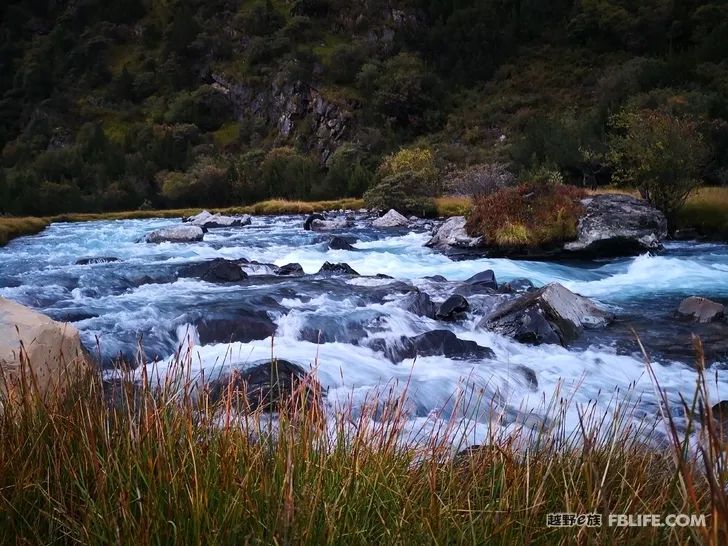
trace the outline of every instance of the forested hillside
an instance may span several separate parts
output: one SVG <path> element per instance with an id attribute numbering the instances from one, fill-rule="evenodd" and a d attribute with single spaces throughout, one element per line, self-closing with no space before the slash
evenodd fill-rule
<path id="1" fill-rule="evenodd" d="M 607 183 L 616 175 L 608 143 L 625 128 L 625 119 L 644 111 L 689 124 L 682 135 L 699 135 L 708 150 L 700 169 L 705 183 L 728 183 L 728 0 L 160 0 L 7 1 L 2 3 L 0 50 L 0 213 L 45 215 L 59 212 L 243 204 L 271 197 L 311 199 L 361 195 L 376 179 L 384 157 L 406 146 L 429 152 L 436 167 L 438 189 L 467 167 L 480 164 L 503 164 L 515 177 L 525 179 L 549 173 L 579 184 Z"/>

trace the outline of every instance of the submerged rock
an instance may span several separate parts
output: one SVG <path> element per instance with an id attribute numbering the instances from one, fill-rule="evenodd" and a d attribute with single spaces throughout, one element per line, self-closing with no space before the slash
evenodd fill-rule
<path id="1" fill-rule="evenodd" d="M 312 225 L 314 221 L 324 221 L 325 219 L 323 215 L 316 213 L 312 214 L 310 214 L 304 222 L 303 229 L 309 231 L 312 229 Z"/>
<path id="2" fill-rule="evenodd" d="M 183 219 L 184 222 L 201 227 L 205 229 L 209 229 L 227 227 L 238 227 L 250 225 L 252 223 L 252 219 L 250 215 L 230 216 L 219 214 L 212 214 L 206 210 L 196 215 Z"/>
<path id="3" fill-rule="evenodd" d="M 538 345 L 544 343 L 567 345 L 578 338 L 585 328 L 597 328 L 606 326 L 614 320 L 614 315 L 599 308 L 588 299 L 573 293 L 560 284 L 552 283 L 536 291 L 525 294 L 503 305 L 481 322 L 480 326 L 514 338 L 520 342 Z"/>
<path id="4" fill-rule="evenodd" d="M 198 242 L 203 240 L 204 232 L 201 227 L 193 225 L 179 225 L 156 230 L 148 234 L 145 239 L 147 243 L 154 243 L 171 242 L 175 243 L 190 242 Z"/>
<path id="5" fill-rule="evenodd" d="M 244 280 L 248 276 L 238 264 L 232 261 L 220 258 L 217 258 L 210 261 L 185 267 L 179 273 L 179 277 L 195 277 L 207 282 L 215 283 L 236 282 Z"/>
<path id="6" fill-rule="evenodd" d="M 277 325 L 263 312 L 258 313 L 250 313 L 230 318 L 204 318 L 195 323 L 199 337 L 200 343 L 204 345 L 214 343 L 228 343 L 237 342 L 244 343 L 268 338 L 275 334 Z"/>
<path id="7" fill-rule="evenodd" d="M 459 249 L 472 249 L 482 246 L 482 237 L 472 237 L 468 235 L 465 228 L 466 220 L 464 216 L 456 216 L 448 219 L 441 225 L 430 240 L 426 244 L 426 246 L 442 250 L 447 250 L 452 248 Z"/>
<path id="8" fill-rule="evenodd" d="M 440 320 L 449 321 L 455 321 L 464 318 L 464 314 L 471 308 L 468 302 L 462 295 L 452 295 L 439 306 L 436 313 L 436 318 Z"/>
<path id="9" fill-rule="evenodd" d="M 410 224 L 410 220 L 395 210 L 391 209 L 381 217 L 376 219 L 372 223 L 372 227 L 383 228 L 405 227 Z"/>
<path id="10" fill-rule="evenodd" d="M 513 293 L 520 293 L 529 291 L 534 288 L 533 282 L 528 279 L 524 278 L 519 278 L 510 281 L 500 286 L 499 291 L 504 294 Z"/>
<path id="11" fill-rule="evenodd" d="M 276 274 L 282 276 L 295 276 L 304 275 L 304 271 L 301 265 L 297 263 L 290 263 L 282 266 L 277 269 Z"/>
<path id="12" fill-rule="evenodd" d="M 335 250 L 356 250 L 344 237 L 335 236 L 329 241 L 328 245 L 330 249 Z"/>
<path id="13" fill-rule="evenodd" d="M 329 262 L 325 262 L 322 266 L 318 272 L 318 274 L 333 275 L 348 275 L 359 276 L 359 273 L 357 272 L 346 263 L 338 263 L 334 264 Z"/>
<path id="14" fill-rule="evenodd" d="M 678 315 L 682 318 L 694 321 L 700 323 L 706 323 L 718 321 L 725 317 L 725 306 L 702 297 L 693 296 L 685 299 L 681 302 L 677 311 Z"/>
<path id="15" fill-rule="evenodd" d="M 577 231 L 578 235 L 577 240 L 564 244 L 564 250 L 570 253 L 591 256 L 628 256 L 662 249 L 661 240 L 667 236 L 667 222 L 663 213 L 651 206 L 646 201 L 626 195 L 614 194 L 603 194 L 582 200 L 585 210 L 578 223 Z"/>
<path id="16" fill-rule="evenodd" d="M 411 337 L 403 337 L 393 340 L 387 340 L 383 338 L 375 338 L 369 343 L 369 347 L 375 350 L 383 352 L 390 361 L 397 363 L 409 358 L 433 356 L 442 356 L 456 360 L 468 360 L 473 361 L 494 358 L 496 354 L 489 348 L 480 346 L 475 342 L 458 338 L 454 333 L 448 330 L 435 330 Z"/>
<path id="17" fill-rule="evenodd" d="M 111 263 L 120 262 L 120 258 L 116 257 L 90 257 L 78 259 L 75 263 L 75 265 L 90 265 Z"/>
<path id="18" fill-rule="evenodd" d="M 210 399 L 213 403 L 221 400 L 230 392 L 235 402 L 242 405 L 244 410 L 251 411 L 260 410 L 268 412 L 279 411 L 288 401 L 298 405 L 299 400 L 294 398 L 298 392 L 303 398 L 307 407 L 317 405 L 317 393 L 321 392 L 320 385 L 310 377 L 300 365 L 284 360 L 277 359 L 270 361 L 261 361 L 246 369 L 234 371 L 230 374 L 212 381 L 208 385 Z"/>

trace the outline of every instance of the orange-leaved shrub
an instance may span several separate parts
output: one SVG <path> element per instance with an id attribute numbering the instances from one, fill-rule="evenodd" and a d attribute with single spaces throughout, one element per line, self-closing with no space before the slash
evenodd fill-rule
<path id="1" fill-rule="evenodd" d="M 527 183 L 512 187 L 507 187 L 486 195 L 479 196 L 474 199 L 472 211 L 466 225 L 467 232 L 474 236 L 482 236 L 487 245 L 498 247 L 520 247 L 531 248 L 555 246 L 576 237 L 577 223 L 582 211 L 582 205 L 580 201 L 586 194 L 582 189 L 569 185 L 545 183 Z"/>

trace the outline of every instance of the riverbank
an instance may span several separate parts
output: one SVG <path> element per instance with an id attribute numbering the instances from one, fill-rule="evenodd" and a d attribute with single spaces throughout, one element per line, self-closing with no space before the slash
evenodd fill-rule
<path id="1" fill-rule="evenodd" d="M 181 368 L 183 392 L 171 381 L 159 392 L 143 386 L 101 384 L 100 377 L 91 374 L 78 384 L 73 396 L 42 401 L 30 396 L 25 404 L 7 405 L 0 421 L 0 540 L 1 544 L 69 542 L 89 544 L 383 544 L 569 544 L 595 541 L 600 544 L 719 544 L 727 529 L 725 481 L 726 455 L 715 426 L 704 427 L 700 443 L 704 458 L 680 444 L 683 439 L 666 415 L 666 430 L 674 433 L 658 451 L 644 442 L 648 430 L 621 430 L 615 426 L 635 410 L 623 405 L 607 417 L 585 411 L 580 434 L 565 434 L 560 425 L 535 434 L 523 425 L 515 425 L 506 432 L 493 432 L 486 445 L 460 451 L 446 441 L 447 429 L 417 448 L 397 441 L 407 423 L 401 397 L 371 402 L 370 408 L 354 415 L 342 407 L 323 427 L 321 414 L 295 396 L 280 408 L 273 436 L 265 412 L 238 414 L 231 399 L 197 401 Z M 668 525 L 616 526 L 609 515 L 658 514 Z M 670 526 L 670 514 L 694 516 L 693 525 Z M 570 523 L 548 514 L 592 514 L 588 520 Z M 710 424 L 710 414 L 701 417 Z"/>
<path id="2" fill-rule="evenodd" d="M 98 213 L 70 213 L 46 217 L 0 217 L 0 246 L 7 244 L 10 240 L 21 236 L 37 234 L 53 222 L 78 222 L 102 220 L 114 220 L 164 218 L 175 218 L 191 216 L 198 213 L 203 209 L 199 208 L 141 210 Z M 354 198 L 312 202 L 281 200 L 268 200 L 251 205 L 208 209 L 212 212 L 229 215 L 244 214 L 266 215 L 289 214 L 308 214 L 319 211 L 345 209 L 358 209 L 363 207 L 363 200 Z"/>
<path id="3" fill-rule="evenodd" d="M 98 220 L 113 220 L 159 218 L 177 218 L 197 214 L 201 208 L 188 208 L 184 209 L 170 209 L 144 210 L 98 213 L 70 213 L 47 217 L 0 217 L 0 247 L 16 237 L 37 234 L 53 222 L 78 222 Z M 728 240 L 728 187 L 706 187 L 699 190 L 689 198 L 679 217 L 679 228 L 683 230 L 694 231 L 696 235 L 713 240 Z M 339 200 L 308 202 L 304 201 L 272 200 L 244 206 L 208 209 L 211 211 L 229 215 L 240 214 L 270 215 L 281 214 L 308 214 L 319 211 L 345 209 L 359 209 L 364 206 L 362 199 L 348 198 Z M 442 196 L 435 200 L 438 217 L 446 217 L 467 215 L 471 208 L 471 201 L 468 197 Z M 598 190 L 594 193 L 624 193 L 637 196 L 637 191 L 606 188 Z"/>

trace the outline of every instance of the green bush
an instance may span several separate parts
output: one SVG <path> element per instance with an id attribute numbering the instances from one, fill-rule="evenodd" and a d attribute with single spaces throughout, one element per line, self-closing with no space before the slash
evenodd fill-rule
<path id="1" fill-rule="evenodd" d="M 186 123 L 195 125 L 205 132 L 213 131 L 219 129 L 225 122 L 230 120 L 232 116 L 231 104 L 224 95 L 212 87 L 205 85 L 192 92 L 182 92 L 171 102 L 165 117 L 166 121 L 173 123 Z"/>
<path id="2" fill-rule="evenodd" d="M 315 160 L 298 152 L 290 147 L 273 148 L 266 156 L 261 165 L 261 180 L 266 190 L 267 197 L 277 198 L 304 199 L 311 195 L 311 189 L 321 177 L 320 170 Z"/>

